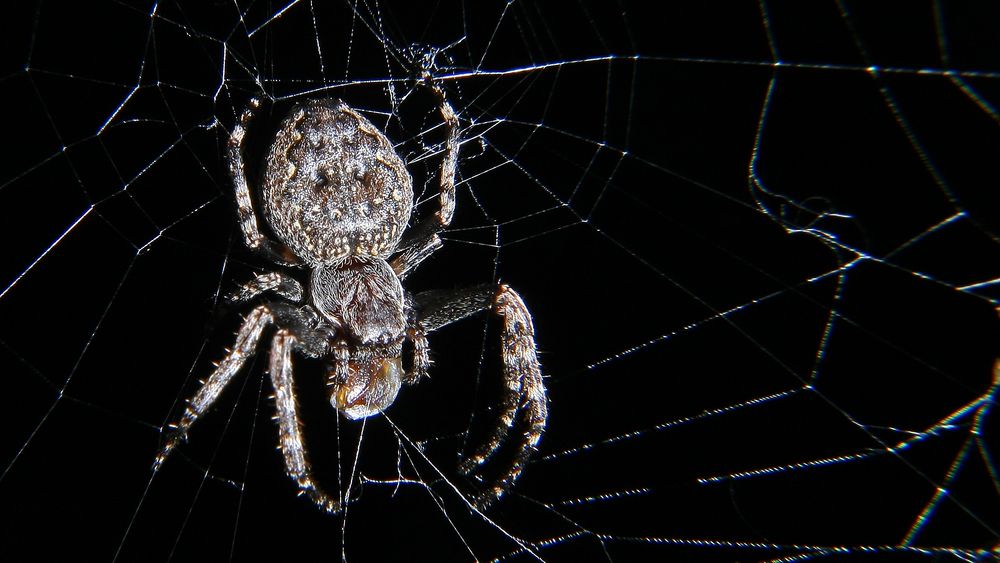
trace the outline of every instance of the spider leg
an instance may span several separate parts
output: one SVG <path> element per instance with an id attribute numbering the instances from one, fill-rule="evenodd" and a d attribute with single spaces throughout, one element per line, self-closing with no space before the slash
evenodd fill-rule
<path id="1" fill-rule="evenodd" d="M 440 208 L 435 215 L 442 231 L 449 226 L 453 216 L 455 207 L 455 179 L 457 162 L 460 146 L 459 138 L 460 128 L 458 119 L 439 84 L 434 83 L 429 87 L 438 99 L 440 110 L 446 129 L 445 150 L 440 173 L 440 187 L 439 194 Z"/>
<path id="2" fill-rule="evenodd" d="M 227 301 L 234 302 L 243 302 L 248 301 L 267 291 L 273 291 L 291 302 L 300 302 L 303 298 L 304 293 L 301 284 L 293 278 L 281 272 L 274 271 L 258 275 L 254 279 L 243 284 L 235 291 L 226 296 Z"/>
<path id="3" fill-rule="evenodd" d="M 453 292 L 433 291 L 419 294 L 413 298 L 420 310 L 420 324 L 429 332 L 480 311 L 489 308 L 503 319 L 502 348 L 504 387 L 498 423 L 485 441 L 460 464 L 460 471 L 467 474 L 473 472 L 490 458 L 500 447 L 509 434 L 520 412 L 521 422 L 525 429 L 511 464 L 477 500 L 478 504 L 485 505 L 499 498 L 517 480 L 544 432 L 547 416 L 546 394 L 536 351 L 533 326 L 530 314 L 519 295 L 506 284 L 477 286 Z"/>
<path id="4" fill-rule="evenodd" d="M 254 354 L 264 329 L 270 324 L 286 327 L 299 336 L 297 340 L 298 350 L 307 355 L 318 358 L 327 352 L 327 336 L 320 330 L 316 329 L 316 314 L 309 308 L 299 308 L 287 303 L 277 302 L 256 307 L 246 318 L 238 333 L 232 350 L 217 364 L 215 369 L 190 400 L 180 420 L 175 424 L 170 425 L 170 430 L 154 461 L 153 470 L 157 471 L 180 442 L 185 441 L 189 430 L 199 417 L 209 410 L 248 358 Z"/>
<path id="5" fill-rule="evenodd" d="M 489 309 L 493 303 L 497 290 L 497 284 L 481 284 L 481 285 L 451 290 L 431 290 L 419 293 L 412 297 L 418 313 L 417 324 L 428 333 L 482 311 Z"/>
<path id="6" fill-rule="evenodd" d="M 238 332 L 233 348 L 226 356 L 189 401 L 184 413 L 178 423 L 172 425 L 166 440 L 160 449 L 154 462 L 153 471 L 158 470 L 179 442 L 186 440 L 187 432 L 200 416 L 206 412 L 218 398 L 220 394 L 244 364 L 247 358 L 254 353 L 264 328 L 274 320 L 268 305 L 262 305 L 257 307 L 249 314 Z"/>
<path id="7" fill-rule="evenodd" d="M 307 458 L 302 433 L 292 376 L 292 364 L 291 353 L 293 348 L 297 343 L 297 339 L 289 329 L 279 329 L 273 339 L 270 360 L 270 374 L 275 392 L 280 448 L 283 454 L 286 471 L 289 477 L 296 481 L 303 494 L 307 495 L 317 506 L 330 513 L 338 512 L 341 507 L 341 501 L 331 497 L 319 487 L 312 477 L 311 466 Z"/>
<path id="8" fill-rule="evenodd" d="M 500 424 L 496 426 L 490 436 L 476 452 L 461 464 L 460 470 L 469 474 L 495 453 L 513 425 L 516 413 L 520 408 L 525 430 L 513 461 L 506 471 L 478 500 L 480 504 L 486 504 L 499 498 L 518 478 L 544 432 L 547 416 L 546 396 L 536 352 L 533 326 L 530 314 L 519 295 L 506 285 L 500 284 L 493 305 L 493 311 L 503 319 L 502 352 L 506 393 L 501 404 Z"/>
<path id="9" fill-rule="evenodd" d="M 393 259 L 390 264 L 400 281 L 404 280 L 412 270 L 427 258 L 443 246 L 443 242 L 438 235 L 435 233 L 424 239 L 424 242 L 418 246 L 411 246 L 406 248 Z"/>
<path id="10" fill-rule="evenodd" d="M 296 265 L 301 262 L 290 249 L 265 237 L 260 231 L 245 173 L 245 166 L 243 156 L 243 147 L 247 128 L 260 106 L 260 100 L 252 98 L 231 133 L 227 147 L 227 159 L 230 175 L 233 179 L 238 210 L 238 217 L 245 243 L 251 249 L 280 264 Z"/>
<path id="11" fill-rule="evenodd" d="M 415 383 L 428 375 L 428 371 L 431 363 L 429 356 L 429 345 L 425 331 L 421 328 L 411 328 L 407 330 L 407 336 L 413 343 L 413 353 L 412 366 L 405 376 L 403 381 L 409 384 Z"/>
<path id="12" fill-rule="evenodd" d="M 453 218 L 455 207 L 455 179 L 458 156 L 461 144 L 459 140 L 460 126 L 459 121 L 442 88 L 437 83 L 431 83 L 428 87 L 437 98 L 445 127 L 444 155 L 440 171 L 439 208 L 435 213 L 413 227 L 398 247 L 406 249 L 392 261 L 392 268 L 401 279 L 442 246 L 439 233 L 447 229 Z"/>

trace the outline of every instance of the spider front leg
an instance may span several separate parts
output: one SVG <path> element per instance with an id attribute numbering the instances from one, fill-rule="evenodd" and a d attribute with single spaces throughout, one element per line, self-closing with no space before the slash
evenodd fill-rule
<path id="1" fill-rule="evenodd" d="M 309 308 L 302 310 L 290 304 L 279 302 L 260 306 L 253 309 L 239 329 L 233 347 L 187 403 L 185 411 L 178 423 L 169 425 L 170 430 L 154 461 L 153 470 L 157 472 L 176 446 L 187 439 L 188 431 L 199 418 L 209 410 L 246 362 L 255 352 L 263 331 L 270 324 L 288 327 L 299 335 L 298 345 L 301 351 L 310 356 L 317 357 L 327 353 L 326 335 L 314 328 L 316 322 L 315 315 Z"/>
<path id="2" fill-rule="evenodd" d="M 186 440 L 188 430 L 215 402 L 225 388 L 242 367 L 247 359 L 254 354 L 264 328 L 274 320 L 270 308 L 264 304 L 257 307 L 249 314 L 238 332 L 233 348 L 222 361 L 217 364 L 216 368 L 190 400 L 179 422 L 171 426 L 167 438 L 157 454 L 153 467 L 154 472 L 159 469 L 176 446 L 181 442 Z"/>
<path id="3" fill-rule="evenodd" d="M 420 310 L 420 322 L 429 332 L 488 308 L 503 319 L 501 350 L 503 365 L 504 388 L 501 400 L 499 420 L 486 440 L 460 464 L 460 472 L 471 474 L 496 453 L 514 425 L 519 413 L 524 430 L 510 465 L 475 501 L 480 505 L 486 505 L 502 496 L 518 478 L 544 432 L 547 416 L 547 399 L 536 351 L 533 325 L 530 313 L 519 295 L 506 284 L 473 287 L 452 292 L 434 291 L 418 294 L 414 299 Z"/>
<path id="4" fill-rule="evenodd" d="M 295 480 L 302 493 L 307 495 L 317 506 L 330 513 L 338 512 L 342 505 L 341 500 L 332 498 L 320 488 L 313 478 L 311 467 L 306 454 L 292 377 L 293 373 L 291 355 L 293 349 L 298 343 L 292 332 L 287 329 L 280 329 L 274 336 L 272 345 L 269 370 L 275 393 L 275 398 L 279 428 L 279 442 L 288 476 Z"/>
<path id="5" fill-rule="evenodd" d="M 525 428 L 513 461 L 506 471 L 478 500 L 480 504 L 487 504 L 497 499 L 516 481 L 543 434 L 547 418 L 547 404 L 546 393 L 537 357 L 532 319 L 520 296 L 508 286 L 500 285 L 493 303 L 493 311 L 503 319 L 502 352 L 504 370 L 505 392 L 501 405 L 500 423 L 479 449 L 464 461 L 459 470 L 469 474 L 494 454 L 514 423 L 516 414 L 519 408 Z"/>

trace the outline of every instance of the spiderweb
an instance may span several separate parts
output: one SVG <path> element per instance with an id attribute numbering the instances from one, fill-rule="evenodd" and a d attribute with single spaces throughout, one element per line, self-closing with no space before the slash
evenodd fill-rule
<path id="1" fill-rule="evenodd" d="M 7 389 L 0 480 L 3 552 L 32 560 L 171 561 L 264 559 L 608 560 L 695 559 L 783 561 L 901 555 L 948 560 L 988 559 L 1000 538 L 1000 478 L 995 461 L 1000 210 L 995 206 L 1000 38 L 996 9 L 952 3 L 744 3 L 723 8 L 679 1 L 650 13 L 644 3 L 440 2 L 418 7 L 394 3 L 301 1 L 28 3 L 6 7 L 2 33 L 6 41 L 0 92 L 9 115 L 0 178 L 0 360 Z M 338 420 L 325 403 L 319 366 L 299 359 L 296 374 L 310 452 L 322 482 L 354 499 L 340 516 L 321 515 L 283 474 L 263 360 L 254 361 L 159 474 L 150 471 L 162 429 L 230 344 L 241 317 L 220 296 L 269 266 L 243 249 L 221 150 L 236 116 L 251 95 L 265 97 L 265 116 L 253 126 L 250 161 L 290 103 L 307 96 L 341 97 L 387 132 L 415 176 L 418 218 L 434 211 L 442 130 L 431 98 L 413 85 L 412 72 L 427 54 L 463 123 L 457 213 L 444 248 L 406 282 L 411 290 L 457 287 L 500 279 L 517 288 L 533 312 L 550 396 L 550 424 L 532 464 L 505 500 L 483 513 L 467 504 L 477 485 L 455 471 L 461 453 L 488 431 L 498 390 L 497 325 L 483 314 L 432 336 L 434 366 L 430 379 L 403 391 L 387 415 L 361 423 Z"/>

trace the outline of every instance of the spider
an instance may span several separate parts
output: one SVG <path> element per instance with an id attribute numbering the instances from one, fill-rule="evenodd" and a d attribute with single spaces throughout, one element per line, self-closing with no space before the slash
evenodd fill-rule
<path id="1" fill-rule="evenodd" d="M 333 514 L 343 507 L 342 499 L 327 494 L 313 477 L 299 419 L 292 363 L 293 353 L 324 360 L 330 404 L 348 419 L 359 420 L 382 412 L 393 403 L 402 384 L 418 383 L 430 368 L 428 333 L 488 308 L 502 319 L 503 392 L 498 420 L 484 442 L 463 459 L 458 470 L 467 475 L 475 473 L 504 443 L 516 421 L 524 429 L 510 464 L 473 499 L 481 507 L 501 497 L 517 479 L 544 432 L 547 414 L 546 395 L 537 357 L 531 315 L 519 295 L 506 284 L 488 284 L 456 290 L 409 293 L 400 282 L 443 244 L 439 234 L 449 226 L 455 207 L 455 173 L 460 144 L 458 119 L 439 85 L 431 84 L 446 131 L 443 160 L 440 169 L 439 209 L 407 231 L 414 197 L 411 177 L 388 139 L 367 119 L 338 99 L 310 99 L 295 106 L 280 124 L 266 153 L 259 194 L 264 219 L 278 241 L 262 234 L 245 172 L 243 140 L 261 101 L 252 98 L 228 140 L 227 161 L 235 189 L 239 221 L 245 244 L 277 265 L 309 270 L 307 287 L 281 270 L 258 275 L 228 296 L 232 302 L 247 302 L 270 291 L 278 297 L 253 308 L 242 323 L 232 348 L 192 397 L 179 421 L 171 425 L 152 468 L 157 471 L 195 423 L 211 407 L 257 347 L 266 328 L 274 326 L 268 369 L 275 393 L 280 448 L 288 477 L 320 508 Z M 402 363 L 402 346 L 407 339 L 413 344 L 408 370 Z"/>

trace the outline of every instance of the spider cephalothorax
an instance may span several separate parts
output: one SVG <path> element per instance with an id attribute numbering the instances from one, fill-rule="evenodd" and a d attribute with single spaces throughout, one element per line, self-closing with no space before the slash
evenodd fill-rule
<path id="1" fill-rule="evenodd" d="M 341 509 L 342 501 L 325 493 L 313 479 L 301 431 L 292 376 L 291 352 L 325 360 L 331 406 L 352 420 L 380 413 L 393 403 L 403 383 L 415 383 L 426 373 L 430 363 L 426 334 L 482 310 L 491 310 L 503 319 L 502 350 L 505 384 L 500 419 L 484 444 L 470 454 L 460 468 L 469 474 L 497 450 L 520 417 L 524 432 L 508 470 L 476 499 L 482 504 L 499 497 L 517 479 L 543 432 L 547 413 L 545 391 L 537 360 L 531 316 L 517 293 L 506 285 L 490 284 L 452 291 L 431 291 L 410 295 L 401 284 L 409 272 L 443 245 L 439 233 L 449 226 L 454 209 L 459 122 L 439 85 L 427 84 L 438 100 L 446 131 L 440 177 L 439 210 L 406 232 L 413 204 L 412 179 L 387 138 L 368 120 L 339 100 L 313 99 L 297 105 L 281 123 L 266 154 L 259 192 L 264 217 L 278 241 L 262 235 L 245 173 L 243 150 L 245 131 L 260 104 L 253 99 L 231 134 L 227 157 L 236 192 L 240 224 L 246 245 L 281 266 L 311 269 L 307 290 L 291 275 L 278 271 L 259 275 L 229 296 L 234 301 L 248 301 L 270 290 L 281 297 L 252 309 L 238 332 L 234 347 L 191 399 L 180 421 L 172 426 L 153 467 L 158 469 L 196 420 L 208 410 L 255 349 L 266 327 L 274 325 L 269 369 L 275 392 L 280 445 L 288 474 L 317 505 L 331 512 Z M 408 371 L 401 356 L 406 339 L 414 345 Z"/>

